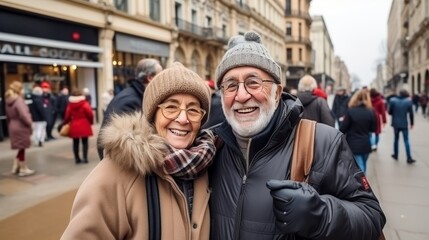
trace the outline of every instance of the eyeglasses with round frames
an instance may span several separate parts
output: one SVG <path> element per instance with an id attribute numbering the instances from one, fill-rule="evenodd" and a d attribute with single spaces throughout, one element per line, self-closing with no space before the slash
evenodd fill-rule
<path id="1" fill-rule="evenodd" d="M 225 97 L 236 95 L 240 83 L 243 83 L 245 89 L 249 94 L 253 95 L 258 93 L 261 92 L 263 88 L 263 84 L 267 82 L 272 83 L 276 82 L 273 80 L 267 80 L 261 79 L 257 77 L 250 77 L 245 79 L 245 80 L 241 82 L 233 80 L 228 80 L 222 83 L 221 83 L 220 87 L 222 90 Z"/>
<path id="2" fill-rule="evenodd" d="M 205 110 L 197 107 L 190 107 L 185 109 L 180 107 L 179 105 L 172 103 L 162 103 L 164 104 L 159 104 L 158 106 L 161 110 L 162 115 L 166 118 L 170 120 L 175 120 L 180 115 L 181 111 L 185 111 L 186 113 L 187 119 L 192 122 L 197 122 L 199 121 L 205 116 L 206 112 Z"/>

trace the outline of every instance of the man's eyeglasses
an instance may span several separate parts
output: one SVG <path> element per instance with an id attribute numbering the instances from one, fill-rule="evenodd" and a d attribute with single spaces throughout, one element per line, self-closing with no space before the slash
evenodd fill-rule
<path id="1" fill-rule="evenodd" d="M 190 107 L 185 109 L 181 108 L 180 107 L 179 105 L 172 103 L 164 103 L 157 106 L 161 109 L 161 111 L 162 115 L 166 118 L 171 120 L 175 120 L 180 115 L 181 111 L 185 111 L 187 116 L 187 119 L 192 122 L 197 122 L 199 121 L 205 116 L 206 112 L 205 110 L 197 107 Z"/>
<path id="2" fill-rule="evenodd" d="M 239 86 L 240 83 L 243 83 L 245 89 L 249 94 L 253 95 L 258 93 L 262 91 L 263 87 L 263 84 L 267 82 L 272 83 L 274 83 L 274 80 L 264 80 L 257 77 L 250 77 L 245 79 L 245 80 L 241 82 L 234 80 L 229 80 L 222 83 L 221 82 L 220 88 L 222 89 L 223 93 L 226 97 L 235 95 L 237 93 Z"/>

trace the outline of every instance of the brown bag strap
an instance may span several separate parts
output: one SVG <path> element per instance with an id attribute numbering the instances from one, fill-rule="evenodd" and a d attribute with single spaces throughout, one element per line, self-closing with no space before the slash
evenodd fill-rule
<path id="1" fill-rule="evenodd" d="M 301 119 L 297 127 L 295 135 L 293 154 L 292 160 L 291 171 L 291 180 L 303 182 L 307 182 L 313 160 L 314 154 L 314 137 L 315 133 L 316 121 L 305 119 Z"/>

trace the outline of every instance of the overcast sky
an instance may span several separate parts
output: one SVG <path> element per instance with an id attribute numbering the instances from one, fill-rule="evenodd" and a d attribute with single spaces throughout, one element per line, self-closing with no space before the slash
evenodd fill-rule
<path id="1" fill-rule="evenodd" d="M 335 54 L 339 56 L 346 64 L 350 73 L 358 76 L 361 80 L 363 84 L 368 84 L 376 77 L 376 66 L 380 59 L 384 59 L 384 51 L 382 46 L 386 44 L 387 36 L 387 22 L 392 0 L 312 0 L 310 6 L 310 14 L 323 16 L 332 41 L 333 42 Z"/>

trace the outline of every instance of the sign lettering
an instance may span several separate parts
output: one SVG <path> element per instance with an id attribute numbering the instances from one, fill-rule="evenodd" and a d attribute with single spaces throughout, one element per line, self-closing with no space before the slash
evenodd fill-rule
<path id="1" fill-rule="evenodd" d="M 71 60 L 86 61 L 97 61 L 97 59 L 92 59 L 88 56 L 95 56 L 95 54 L 89 54 L 86 52 L 64 49 L 53 48 L 45 47 L 41 47 L 28 45 L 24 45 L 12 43 L 4 43 L 0 42 L 0 54 L 16 55 L 37 57 L 59 59 Z"/>

